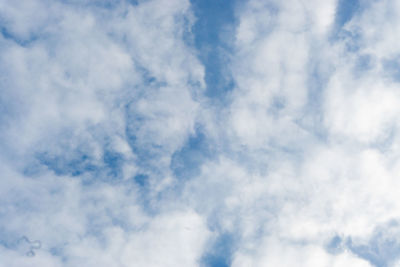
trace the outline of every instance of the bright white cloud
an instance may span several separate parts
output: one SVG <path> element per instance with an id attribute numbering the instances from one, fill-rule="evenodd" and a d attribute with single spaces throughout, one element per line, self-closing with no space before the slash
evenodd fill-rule
<path id="1" fill-rule="evenodd" d="M 256 255 L 252 254 L 248 255 L 245 253 L 239 253 L 234 259 L 232 266 L 261 266 L 265 267 L 280 266 L 284 267 L 288 266 L 315 266 L 338 267 L 352 266 L 361 267 L 367 267 L 371 266 L 369 263 L 348 253 L 344 253 L 337 256 L 331 255 L 329 254 L 321 248 L 317 246 L 297 244 L 282 242 L 273 239 L 264 241 L 260 246 Z"/>
<path id="2" fill-rule="evenodd" d="M 337 37 L 335 21 L 336 3 L 332 1 L 317 5 L 295 1 L 275 2 L 249 1 L 240 13 L 235 46 L 235 63 L 232 68 L 237 86 L 231 95 L 232 103 L 226 113 L 223 126 L 227 130 L 230 146 L 223 156 L 233 160 L 226 166 L 226 159 L 221 157 L 218 164 L 211 162 L 204 164 L 201 178 L 188 186 L 191 197 L 212 187 L 217 199 L 210 198 L 211 204 L 194 200 L 208 213 L 216 213 L 221 217 L 219 222 L 224 230 L 236 233 L 241 241 L 233 258 L 233 266 L 363 266 L 387 264 L 393 261 L 381 258 L 379 263 L 371 255 L 382 252 L 363 253 L 357 244 L 363 244 L 372 238 L 377 228 L 389 221 L 398 219 L 397 179 L 397 118 L 398 110 L 397 81 L 389 77 L 383 63 L 397 53 L 389 52 L 380 44 L 394 45 L 391 34 L 386 35 L 378 30 L 390 21 L 395 25 L 394 18 L 383 18 L 373 26 L 367 18 L 394 7 L 392 2 L 365 4 L 363 11 L 347 23 L 342 31 L 352 31 L 345 37 Z M 336 235 L 353 242 L 352 247 L 343 240 L 345 249 L 336 254 L 328 252 L 327 246 Z"/>
<path id="3" fill-rule="evenodd" d="M 344 25 L 338 25 L 338 6 L 344 1 L 265 1 L 253 0 L 237 3 L 235 36 L 230 36 L 229 65 L 221 75 L 231 72 L 234 86 L 220 102 L 205 97 L 205 71 L 192 44 L 192 27 L 196 20 L 189 0 L 115 1 L 0 1 L 0 18 L 2 33 L 0 37 L 0 159 L 0 257 L 5 259 L 0 266 L 206 266 L 213 264 L 206 256 L 217 253 L 232 266 L 396 266 L 400 253 L 398 224 L 400 209 L 398 198 L 399 148 L 398 128 L 399 98 L 399 54 L 397 42 L 399 4 L 394 1 L 360 1 L 360 7 Z M 184 168 L 193 169 L 187 177 L 177 177 L 172 161 L 181 154 Z M 228 236 L 230 244 L 219 244 L 222 235 Z M 191 148 L 201 155 L 182 153 Z M 198 138 L 201 134 L 205 136 L 202 144 Z"/>
<path id="4" fill-rule="evenodd" d="M 150 196 L 161 189 L 160 185 L 171 180 L 169 167 L 171 155 L 183 145 L 187 137 L 193 132 L 199 104 L 194 98 L 203 88 L 203 68 L 183 39 L 183 35 L 189 32 L 193 20 L 188 1 L 146 1 L 137 6 L 122 2 L 108 8 L 98 3 L 43 1 L 12 2 L 1 1 L 0 10 L 4 30 L 1 40 L 2 97 L 7 113 L 1 116 L 2 124 L 1 144 L 5 163 L 2 167 L 1 228 L 5 246 L 0 249 L 7 259 L 4 266 L 130 266 L 135 262 L 140 266 L 193 266 L 200 259 L 208 233 L 204 219 L 186 207 L 151 217 L 143 209 L 142 204 L 147 201 L 157 209 L 162 208 L 156 199 L 145 200 L 138 185 L 133 180 L 134 175 L 145 172 L 150 178 Z M 24 255 L 29 252 L 29 243 L 21 241 L 27 249 L 14 250 L 22 235 L 32 240 L 40 240 L 42 247 L 35 250 L 35 256 L 30 258 Z M 113 168 L 122 168 L 122 174 L 113 174 Z"/>

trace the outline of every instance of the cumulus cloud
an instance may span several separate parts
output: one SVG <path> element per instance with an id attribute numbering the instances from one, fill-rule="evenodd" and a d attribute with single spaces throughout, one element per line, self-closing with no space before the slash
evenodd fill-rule
<path id="1" fill-rule="evenodd" d="M 196 97 L 203 88 L 203 69 L 182 37 L 190 31 L 193 19 L 188 1 L 148 1 L 138 4 L 121 1 L 113 3 L 62 1 L 29 1 L 14 3 L 2 1 L 0 10 L 2 25 L 1 47 L 2 77 L 1 102 L 5 112 L 1 115 L 2 179 L 2 210 L 1 214 L 2 252 L 7 259 L 3 266 L 73 266 L 78 265 L 127 266 L 135 261 L 142 266 L 193 266 L 200 256 L 208 231 L 201 218 L 192 209 L 181 207 L 151 216 L 143 208 L 158 210 L 162 208 L 156 197 L 159 191 L 172 180 L 169 168 L 172 154 L 182 146 L 188 136 L 193 133 L 199 104 Z M 42 245 L 33 258 L 23 258 L 30 248 L 19 249 L 15 242 L 25 235 L 28 240 L 39 240 Z M 136 177 L 148 180 L 137 184 Z M 175 252 L 185 248 L 183 253 Z"/>
<path id="2" fill-rule="evenodd" d="M 396 42 L 399 6 L 395 1 L 335 1 L 274 1 L 236 1 L 212 32 L 219 38 L 207 38 L 205 32 L 199 29 L 206 19 L 195 16 L 217 16 L 197 9 L 204 7 L 186 0 L 112 1 L 0 1 L 0 159 L 0 242 L 1 266 L 361 266 L 398 266 L 400 253 L 399 245 L 398 164 L 399 51 Z M 215 46 L 212 52 L 204 48 Z M 221 76 L 211 79 L 211 73 Z"/>
<path id="3" fill-rule="evenodd" d="M 385 237 L 380 249 L 375 249 L 374 233 L 378 227 L 398 218 L 397 193 L 389 187 L 396 188 L 397 122 L 397 81 L 393 70 L 396 60 L 383 45 L 389 46 L 392 34 L 384 35 L 379 29 L 390 22 L 395 26 L 394 17 L 382 17 L 385 12 L 395 12 L 395 5 L 391 1 L 363 3 L 348 21 L 340 26 L 338 19 L 339 2 L 331 1 L 321 4 L 292 1 L 279 2 L 248 1 L 239 13 L 239 23 L 236 34 L 232 71 L 237 86 L 231 94 L 231 102 L 224 112 L 223 125 L 229 144 L 217 163 L 213 160 L 203 165 L 201 178 L 188 184 L 188 193 L 193 199 L 197 192 L 213 188 L 211 203 L 192 200 L 200 203 L 200 209 L 218 218 L 217 227 L 238 236 L 239 243 L 230 258 L 233 266 L 290 266 L 294 264 L 308 266 L 391 266 L 399 254 L 393 250 L 385 255 L 391 241 Z M 340 247 L 333 251 L 329 246 L 340 235 Z M 370 16 L 380 20 L 371 25 Z"/>

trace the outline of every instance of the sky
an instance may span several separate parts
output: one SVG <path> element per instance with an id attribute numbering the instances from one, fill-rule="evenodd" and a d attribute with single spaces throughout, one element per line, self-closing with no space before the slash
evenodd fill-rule
<path id="1" fill-rule="evenodd" d="M 231 267 L 400 267 L 400 119 L 400 2 L 395 0 L 36 0 L 0 0 L 0 267 Z"/>

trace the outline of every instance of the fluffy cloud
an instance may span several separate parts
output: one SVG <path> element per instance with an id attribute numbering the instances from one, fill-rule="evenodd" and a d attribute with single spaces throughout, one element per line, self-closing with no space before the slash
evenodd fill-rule
<path id="1" fill-rule="evenodd" d="M 343 11 L 344 1 L 245 1 L 236 3 L 235 20 L 216 42 L 224 42 L 224 66 L 217 81 L 233 81 L 232 88 L 218 88 L 224 96 L 215 101 L 208 90 L 226 83 L 213 84 L 203 76 L 213 70 L 193 45 L 195 17 L 194 6 L 187 0 L 113 1 L 0 1 L 0 106 L 0 174 L 0 242 L 1 266 L 333 266 L 397 266 L 400 254 L 398 188 L 398 112 L 399 53 L 396 43 L 399 5 L 392 1 L 353 1 L 354 9 Z M 223 36 L 235 34 L 222 41 Z"/>
<path id="2" fill-rule="evenodd" d="M 2 191 L 1 204 L 2 254 L 7 255 L 3 266 L 73 266 L 77 265 L 128 266 L 134 263 L 143 266 L 192 266 L 200 259 L 208 231 L 202 218 L 186 206 L 151 216 L 144 210 L 146 205 L 155 210 L 163 209 L 155 197 L 164 185 L 172 182 L 169 167 L 172 154 L 182 146 L 188 136 L 193 133 L 199 104 L 196 97 L 203 88 L 203 69 L 182 37 L 189 32 L 193 19 L 188 1 L 147 1 L 137 5 L 122 1 L 110 5 L 92 2 L 56 1 L 28 1 L 11 3 L 2 0 L 0 11 L 2 20 L 1 53 L 1 102 L 5 110 L 1 116 L 2 177 L 1 184 Z M 32 248 L 32 258 L 29 240 L 39 240 L 41 248 Z M 135 183 L 135 177 L 141 177 L 142 181 Z"/>
<path id="3" fill-rule="evenodd" d="M 281 242 L 274 240 L 266 240 L 260 247 L 256 256 L 243 253 L 238 254 L 234 259 L 232 266 L 280 266 L 284 267 L 289 266 L 315 266 L 338 267 L 350 266 L 363 267 L 367 267 L 372 266 L 366 261 L 358 258 L 348 253 L 343 253 L 338 256 L 334 256 L 329 254 L 320 247 L 316 246 L 293 244 L 281 244 Z"/>
<path id="4" fill-rule="evenodd" d="M 192 198 L 212 187 L 210 203 L 198 201 L 201 196 L 192 201 L 199 204 L 204 213 L 219 217 L 217 227 L 237 235 L 240 241 L 231 257 L 233 266 L 290 266 L 294 264 L 302 266 L 390 266 L 398 255 L 395 249 L 388 254 L 383 251 L 392 241 L 383 237 L 381 248 L 374 250 L 376 229 L 393 220 L 398 221 L 398 211 L 396 191 L 397 179 L 397 143 L 398 85 L 394 69 L 396 52 L 383 48 L 393 43 L 391 34 L 384 35 L 379 29 L 389 21 L 394 24 L 395 17 L 384 18 L 380 15 L 396 8 L 392 2 L 364 3 L 349 21 L 340 26 L 336 12 L 340 4 L 333 1 L 318 5 L 311 2 L 306 4 L 295 1 L 275 2 L 249 1 L 240 12 L 234 51 L 232 71 L 237 86 L 231 94 L 231 104 L 224 112 L 223 126 L 230 141 L 218 163 L 211 161 L 203 165 L 202 174 L 187 187 Z M 337 236 L 341 241 L 334 253 L 330 247 Z M 369 17 L 376 17 L 378 21 L 371 25 Z"/>

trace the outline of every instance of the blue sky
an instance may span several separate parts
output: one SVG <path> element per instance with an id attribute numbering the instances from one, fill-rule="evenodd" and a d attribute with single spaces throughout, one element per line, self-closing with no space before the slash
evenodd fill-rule
<path id="1" fill-rule="evenodd" d="M 397 134 L 400 126 L 399 64 L 400 4 L 393 0 L 306 0 L 234 0 L 82 0 L 0 0 L 0 267 L 46 266 L 177 267 L 181 266 L 220 267 L 292 267 L 400 267 L 400 205 L 398 200 L 400 139 Z"/>

